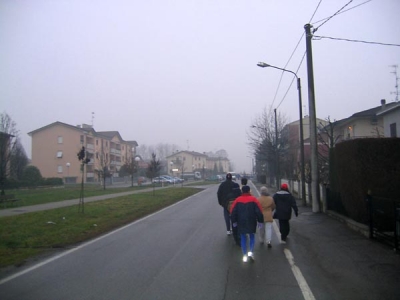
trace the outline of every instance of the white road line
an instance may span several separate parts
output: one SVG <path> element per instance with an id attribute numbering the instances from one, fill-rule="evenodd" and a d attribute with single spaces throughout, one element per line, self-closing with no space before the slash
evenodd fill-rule
<path id="1" fill-rule="evenodd" d="M 297 281 L 302 293 L 305 300 L 315 300 L 315 298 L 300 270 L 295 264 L 294 262 L 294 258 L 290 250 L 285 247 L 284 249 L 284 253 L 291 267 L 292 272 L 294 275 Z M 273 227 L 276 235 L 279 239 L 280 243 L 281 241 L 280 236 L 280 232 L 276 222 L 273 222 Z M 254 185 L 253 185 L 255 193 L 253 191 L 253 195 L 257 194 L 258 196 L 260 195 L 258 190 L 256 189 Z"/>

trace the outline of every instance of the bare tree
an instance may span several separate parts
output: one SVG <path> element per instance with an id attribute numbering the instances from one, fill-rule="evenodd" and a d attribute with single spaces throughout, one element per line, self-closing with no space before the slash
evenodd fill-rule
<path id="1" fill-rule="evenodd" d="M 11 171 L 11 162 L 13 153 L 15 153 L 18 143 L 18 138 L 19 132 L 16 127 L 16 124 L 6 112 L 0 114 L 0 183 L 1 195 L 5 194 L 4 190 L 7 179 L 10 175 Z"/>
<path id="2" fill-rule="evenodd" d="M 110 171 L 110 156 L 108 152 L 108 148 L 104 145 L 103 144 L 101 149 L 100 152 L 95 154 L 100 156 L 99 163 L 99 167 L 95 169 L 100 181 L 103 183 L 103 188 L 105 191 L 106 187 L 106 179 L 111 177 L 112 175 Z"/>
<path id="3" fill-rule="evenodd" d="M 330 120 L 330 116 L 326 117 L 327 125 L 319 123 L 318 128 L 318 140 L 320 145 L 322 145 L 318 147 L 318 163 L 319 177 L 321 181 L 325 183 L 329 183 L 329 170 L 331 157 L 333 149 L 340 138 L 340 135 L 335 135 L 335 130 L 336 120 L 332 121 Z"/>
<path id="4" fill-rule="evenodd" d="M 270 175 L 270 181 L 272 173 L 277 177 L 280 162 L 287 145 L 287 139 L 282 135 L 282 131 L 287 122 L 286 121 L 286 116 L 278 112 L 275 117 L 274 111 L 271 106 L 269 109 L 265 108 L 261 114 L 252 122 L 250 133 L 248 133 L 248 137 L 249 145 L 255 155 L 256 161 L 256 171 L 258 176 L 265 176 Z"/>
<path id="5" fill-rule="evenodd" d="M 139 164 L 135 159 L 136 158 L 132 156 L 131 158 L 126 160 L 124 165 L 121 167 L 120 174 L 122 170 L 124 172 L 125 172 L 130 175 L 131 179 L 131 187 L 133 187 L 134 178 L 134 174 L 138 172 L 138 168 Z"/>

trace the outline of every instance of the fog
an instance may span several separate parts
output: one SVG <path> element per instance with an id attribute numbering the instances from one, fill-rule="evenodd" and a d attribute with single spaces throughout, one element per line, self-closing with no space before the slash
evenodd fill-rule
<path id="1" fill-rule="evenodd" d="M 317 118 L 339 120 L 360 111 L 380 105 L 380 98 L 392 103 L 396 98 L 394 66 L 400 63 L 400 0 L 353 1 L 327 0 L 283 1 L 187 0 L 165 1 L 105 0 L 25 1 L 3 0 L 0 4 L 0 112 L 7 112 L 17 124 L 22 144 L 31 158 L 31 139 L 27 133 L 57 121 L 73 125 L 92 123 L 96 131 L 119 131 L 124 140 L 136 140 L 139 145 L 174 144 L 185 150 L 204 152 L 226 150 L 237 171 L 251 171 L 252 151 L 248 145 L 248 133 L 252 124 L 262 111 L 271 107 L 285 115 L 290 122 L 298 119 L 298 94 L 292 74 L 274 69 L 256 67 L 259 60 L 297 73 L 302 80 L 303 114 L 308 115 L 307 69 L 305 47 L 304 24 L 311 23 L 316 31 L 312 42 Z M 349 2 L 341 13 L 334 15 Z"/>

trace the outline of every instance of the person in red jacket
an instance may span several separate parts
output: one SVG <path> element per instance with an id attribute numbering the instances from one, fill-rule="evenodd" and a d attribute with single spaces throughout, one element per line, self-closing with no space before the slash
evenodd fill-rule
<path id="1" fill-rule="evenodd" d="M 249 186 L 246 185 L 242 187 L 242 195 L 237 198 L 233 203 L 231 209 L 231 218 L 233 226 L 237 226 L 241 239 L 241 246 L 243 254 L 243 262 L 247 262 L 249 260 L 254 261 L 254 255 L 253 253 L 255 241 L 255 234 L 257 226 L 257 221 L 260 229 L 264 221 L 262 212 L 262 208 L 257 198 L 251 195 Z M 247 235 L 249 235 L 249 252 L 247 252 L 247 242 L 248 240 Z"/>

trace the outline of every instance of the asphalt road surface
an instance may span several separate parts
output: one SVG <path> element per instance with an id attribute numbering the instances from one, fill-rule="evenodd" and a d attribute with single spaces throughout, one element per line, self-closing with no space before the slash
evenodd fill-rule
<path id="1" fill-rule="evenodd" d="M 366 258 L 365 254 L 357 257 L 346 244 L 359 245 L 370 242 L 363 237 L 351 232 L 339 222 L 327 219 L 326 215 L 317 215 L 301 210 L 299 218 L 292 220 L 292 231 L 287 244 L 281 244 L 275 230 L 273 234 L 273 247 L 269 249 L 256 242 L 254 263 L 243 263 L 240 248 L 234 244 L 232 237 L 226 235 L 222 210 L 217 204 L 216 196 L 217 186 L 213 184 L 201 192 L 163 210 L 99 238 L 53 256 L 0 280 L 0 299 L 36 300 L 91 299 L 152 299 L 186 299 L 217 299 L 352 299 L 399 299 L 398 284 L 399 274 L 397 270 L 400 264 L 373 267 L 357 262 Z M 321 232 L 326 241 L 314 242 L 311 237 L 320 238 Z M 381 275 L 389 272 L 391 276 L 383 279 Z M 375 249 L 386 249 L 374 244 Z"/>

